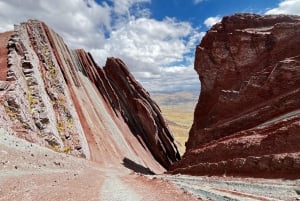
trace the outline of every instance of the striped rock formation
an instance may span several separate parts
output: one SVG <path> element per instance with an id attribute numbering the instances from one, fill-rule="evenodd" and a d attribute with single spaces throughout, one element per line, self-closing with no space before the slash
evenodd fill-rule
<path id="1" fill-rule="evenodd" d="M 0 126 L 12 134 L 30 141 L 50 148 L 56 151 L 83 157 L 108 165 L 119 164 L 125 161 L 130 161 L 150 169 L 155 172 L 162 172 L 174 162 L 181 159 L 173 138 L 160 113 L 160 109 L 150 97 L 148 93 L 135 79 L 126 66 L 120 59 L 108 58 L 105 67 L 101 68 L 96 64 L 91 55 L 83 50 L 70 50 L 65 44 L 61 37 L 42 22 L 35 20 L 31 20 L 16 26 L 14 31 L 1 34 L 0 47 L 1 78 L 0 83 Z"/>

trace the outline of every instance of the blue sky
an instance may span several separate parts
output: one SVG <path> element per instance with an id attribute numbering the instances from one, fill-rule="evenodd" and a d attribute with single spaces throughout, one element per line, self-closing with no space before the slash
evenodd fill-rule
<path id="1" fill-rule="evenodd" d="M 238 12 L 252 12 L 264 14 L 267 10 L 276 7 L 281 0 L 207 0 L 199 1 L 199 3 L 195 3 L 195 1 L 191 0 L 152 0 L 149 6 L 152 13 L 152 17 L 160 20 L 166 17 L 164 16 L 174 17 L 180 20 L 192 22 L 193 26 L 197 26 L 202 25 L 206 18 L 213 16 L 223 16 L 232 14 Z"/>
<path id="2" fill-rule="evenodd" d="M 62 36 L 70 48 L 83 48 L 91 53 L 100 66 L 104 65 L 107 57 L 119 57 L 125 62 L 133 74 L 149 92 L 168 92 L 184 90 L 190 90 L 199 91 L 200 83 L 197 75 L 193 68 L 195 48 L 209 27 L 221 20 L 223 16 L 239 12 L 249 12 L 261 14 L 295 14 L 300 15 L 300 0 L 70 0 L 0 0 L 0 32 L 14 29 L 12 25 L 31 19 L 37 19 L 42 20 Z"/>

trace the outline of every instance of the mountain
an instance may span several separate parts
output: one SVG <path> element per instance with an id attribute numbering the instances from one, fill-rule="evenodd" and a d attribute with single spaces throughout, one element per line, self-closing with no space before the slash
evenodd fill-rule
<path id="1" fill-rule="evenodd" d="M 122 61 L 116 58 L 108 58 L 104 67 L 100 68 L 89 53 L 81 49 L 72 50 L 67 47 L 62 38 L 44 23 L 37 20 L 30 20 L 15 26 L 14 31 L 1 34 L 0 60 L 1 66 L 0 95 L 1 99 L 0 112 L 0 126 L 10 133 L 53 150 L 89 159 L 103 164 L 120 164 L 126 158 L 149 169 L 154 172 L 162 172 L 174 162 L 181 158 L 174 142 L 174 138 L 168 129 L 158 106 L 151 98 L 149 94 L 136 80 Z"/>
<path id="2" fill-rule="evenodd" d="M 91 54 L 81 49 L 72 50 L 67 47 L 62 38 L 44 23 L 37 20 L 30 20 L 15 26 L 14 30 L 0 34 L 0 200 L 150 200 L 241 200 L 295 200 L 299 198 L 300 158 L 299 138 L 300 124 L 300 16 L 274 15 L 236 14 L 222 18 L 222 22 L 215 25 L 208 32 L 196 49 L 195 67 L 201 81 L 201 92 L 194 112 L 193 106 L 197 94 L 186 92 L 177 92 L 173 94 L 154 94 L 155 99 L 162 106 L 161 110 L 151 96 L 136 80 L 121 59 L 110 57 L 102 69 L 97 65 Z M 184 130 L 189 129 L 193 110 L 194 119 L 186 145 L 186 151 L 181 159 L 175 140 L 168 127 L 181 132 L 177 136 L 184 138 Z M 167 170 L 169 174 L 160 174 Z M 202 175 L 197 177 L 190 175 Z"/>
<path id="3" fill-rule="evenodd" d="M 198 175 L 238 175 L 254 177 L 279 177 L 300 178 L 300 134 L 300 45 L 300 16 L 277 15 L 263 16 L 252 14 L 237 14 L 223 18 L 222 22 L 215 25 L 210 29 L 196 50 L 195 68 L 199 75 L 202 84 L 200 98 L 195 111 L 194 122 L 189 134 L 189 138 L 186 144 L 187 150 L 182 160 L 172 166 L 171 173 L 184 173 Z"/>

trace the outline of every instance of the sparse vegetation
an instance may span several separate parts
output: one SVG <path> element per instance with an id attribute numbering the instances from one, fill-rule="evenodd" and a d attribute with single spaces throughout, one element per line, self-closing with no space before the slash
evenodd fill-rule
<path id="1" fill-rule="evenodd" d="M 65 154 L 69 154 L 71 150 L 71 147 L 67 145 L 68 146 L 65 146 L 63 151 Z"/>
<path id="2" fill-rule="evenodd" d="M 171 94 L 153 94 L 153 98 L 157 101 L 160 108 L 164 117 L 168 124 L 168 126 L 174 137 L 178 145 L 179 150 L 182 155 L 185 151 L 185 143 L 188 138 L 189 131 L 193 122 L 194 108 L 198 98 L 198 96 L 196 93 L 188 92 L 178 92 Z"/>
<path id="3" fill-rule="evenodd" d="M 37 101 L 36 97 L 34 97 L 31 89 L 29 89 L 26 91 L 27 99 L 29 101 L 30 107 L 29 109 L 31 114 L 33 111 L 31 106 L 36 105 L 34 104 L 38 104 L 38 99 Z"/>
<path id="4" fill-rule="evenodd" d="M 61 104 L 65 104 L 66 101 L 64 95 L 62 94 L 60 94 L 58 98 L 58 102 Z"/>
<path id="5" fill-rule="evenodd" d="M 29 129 L 30 129 L 30 127 L 28 123 L 24 122 L 21 123 L 22 128 Z"/>
<path id="6" fill-rule="evenodd" d="M 59 133 L 63 132 L 65 130 L 65 126 L 63 121 L 58 121 L 56 127 Z"/>
<path id="7" fill-rule="evenodd" d="M 50 68 L 49 72 L 52 79 L 54 79 L 56 77 L 57 73 L 55 69 L 54 68 Z"/>
<path id="8" fill-rule="evenodd" d="M 17 119 L 18 112 L 16 108 L 5 105 L 4 108 L 5 108 L 5 112 L 7 113 L 11 120 L 13 120 Z"/>
<path id="9" fill-rule="evenodd" d="M 72 118 L 68 118 L 66 122 L 66 126 L 68 129 L 72 129 L 73 128 L 74 120 Z"/>
<path id="10" fill-rule="evenodd" d="M 181 154 L 185 153 L 185 142 L 187 141 L 188 137 L 189 130 L 192 124 L 193 120 L 193 111 L 189 108 L 193 108 L 192 106 L 188 107 L 188 106 L 183 107 L 177 106 L 166 106 L 164 105 L 160 107 L 162 111 L 162 114 L 166 120 L 168 124 L 168 126 L 170 130 L 173 134 L 175 139 L 178 143 L 178 147 Z"/>
<path id="11" fill-rule="evenodd" d="M 55 144 L 51 144 L 50 147 L 51 145 L 51 149 L 57 152 L 60 152 L 60 150 L 59 146 Z"/>
<path id="12" fill-rule="evenodd" d="M 29 109 L 29 113 L 32 114 L 33 114 L 34 111 L 33 108 L 30 107 Z"/>

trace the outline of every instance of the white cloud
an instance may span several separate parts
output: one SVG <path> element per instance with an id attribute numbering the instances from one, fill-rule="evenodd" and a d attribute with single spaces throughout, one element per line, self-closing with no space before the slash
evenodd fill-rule
<path id="1" fill-rule="evenodd" d="M 300 15 L 300 0 L 284 0 L 280 2 L 277 8 L 274 8 L 269 10 L 264 14 L 289 14 Z"/>
<path id="2" fill-rule="evenodd" d="M 148 3 L 152 1 L 150 0 L 115 0 L 113 1 L 114 7 L 114 11 L 118 14 L 126 14 L 130 15 L 129 10 L 133 5 L 140 3 Z"/>
<path id="3" fill-rule="evenodd" d="M 198 76 L 195 72 L 192 67 L 193 66 L 191 63 L 190 67 L 181 67 L 174 70 L 173 67 L 167 68 L 162 69 L 161 73 L 160 74 L 161 77 L 155 77 L 145 78 L 143 79 L 143 83 L 148 86 L 151 92 L 163 92 L 167 91 L 171 92 L 185 90 L 200 92 L 200 82 Z"/>
<path id="4" fill-rule="evenodd" d="M 209 28 L 215 24 L 221 21 L 221 17 L 219 16 L 214 16 L 216 17 L 211 17 L 207 18 L 204 22 L 205 25 Z"/>
<path id="5" fill-rule="evenodd" d="M 8 28 L 13 30 L 13 24 L 18 24 L 29 19 L 38 19 L 44 21 L 62 36 L 71 47 L 98 47 L 105 41 L 104 32 L 99 28 L 105 29 L 109 29 L 110 23 L 110 9 L 106 4 L 100 5 L 91 0 L 74 0 L 70 1 L 62 0 L 47 0 L 43 1 L 39 0 L 28 0 L 25 2 L 17 0 L 9 0 L 11 1 L 0 0 L 0 10 L 1 8 L 0 22 L 1 26 L 0 31 L 3 31 Z"/>
<path id="6" fill-rule="evenodd" d="M 146 18 L 140 18 L 131 20 L 121 28 L 112 32 L 110 37 L 102 50 L 92 50 L 92 52 L 98 62 L 103 65 L 107 56 L 121 57 L 140 82 L 141 81 L 148 90 L 153 91 L 178 88 L 178 89 L 191 88 L 190 83 L 197 83 L 196 88 L 199 86 L 198 76 L 193 69 L 193 55 L 189 56 L 187 55 L 194 51 L 194 48 L 204 34 L 197 31 L 188 23 L 184 22 L 179 22 L 171 18 L 167 18 L 162 21 Z M 179 81 L 183 81 L 187 77 L 189 77 L 190 82 L 189 84 Z M 185 61 L 185 65 L 181 65 L 182 61 Z M 177 84 L 175 84 L 175 76 L 177 79 Z M 190 78 L 193 74 L 193 82 Z M 152 84 L 156 82 L 158 85 Z M 174 81 L 172 85 L 172 80 Z"/>
<path id="7" fill-rule="evenodd" d="M 13 28 L 13 24 L 18 24 L 29 19 L 40 19 L 46 23 L 63 37 L 66 43 L 72 48 L 83 48 L 91 52 L 96 60 L 100 65 L 104 65 L 106 58 L 111 56 L 121 58 L 128 66 L 137 79 L 142 82 L 145 88 L 151 91 L 175 90 L 182 89 L 199 88 L 198 76 L 193 69 L 193 53 L 196 45 L 200 40 L 203 35 L 189 23 L 175 20 L 177 19 L 167 18 L 160 21 L 150 18 L 151 12 L 144 6 L 152 0 L 107 0 L 106 3 L 98 4 L 93 0 L 27 0 L 25 3 L 19 0 L 0 0 L 0 7 L 1 11 L 0 18 L 0 32 Z"/>
<path id="8" fill-rule="evenodd" d="M 193 1 L 195 5 L 196 5 L 204 1 L 205 0 L 195 0 Z"/>
<path id="9" fill-rule="evenodd" d="M 120 57 L 128 57 L 139 60 L 142 62 L 154 64 L 158 62 L 161 65 L 167 65 L 168 63 L 175 62 L 179 59 L 181 60 L 183 55 L 189 51 L 189 48 L 185 45 L 186 41 L 181 38 L 188 37 L 191 33 L 192 29 L 191 25 L 187 23 L 177 22 L 171 19 L 166 19 L 163 21 L 157 21 L 153 19 L 139 18 L 129 22 L 121 28 L 112 32 L 110 37 L 105 45 L 104 49 L 111 55 L 116 55 Z"/>

